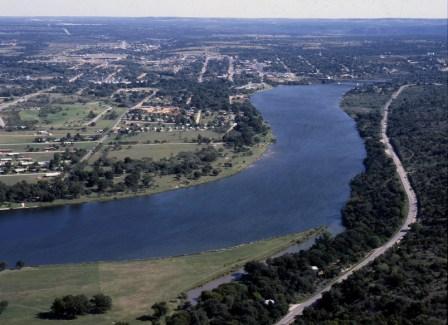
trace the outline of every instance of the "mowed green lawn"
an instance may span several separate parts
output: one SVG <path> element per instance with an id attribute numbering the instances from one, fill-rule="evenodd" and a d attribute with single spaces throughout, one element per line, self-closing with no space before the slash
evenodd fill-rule
<path id="1" fill-rule="evenodd" d="M 38 126 L 59 128 L 64 127 L 77 127 L 81 126 L 86 122 L 90 120 L 88 116 L 90 111 L 94 112 L 95 114 L 99 114 L 107 108 L 95 102 L 84 104 L 66 104 L 54 105 L 63 109 L 54 113 L 49 113 L 44 117 L 39 117 L 39 110 L 24 110 L 20 111 L 20 118 L 24 121 L 38 121 Z"/>
<path id="2" fill-rule="evenodd" d="M 41 175 L 36 175 L 32 174 L 28 175 L 19 175 L 11 174 L 9 175 L 0 175 L 0 182 L 1 182 L 7 185 L 12 185 L 22 181 L 26 181 L 28 183 L 37 183 L 39 179 L 42 179 Z M 0 202 L 0 206 L 1 208 L 4 202 Z"/>
<path id="3" fill-rule="evenodd" d="M 138 134 L 121 136 L 119 140 L 114 137 L 110 138 L 109 142 L 122 141 L 136 141 L 142 143 L 146 143 L 148 142 L 153 143 L 156 141 L 172 143 L 187 142 L 191 142 L 196 141 L 199 135 L 207 138 L 211 139 L 216 142 L 222 142 L 223 133 L 219 133 L 209 130 L 192 130 L 184 131 L 174 130 L 169 132 L 157 132 L 153 131 L 147 132 L 143 132 Z"/>
<path id="4" fill-rule="evenodd" d="M 94 325 L 111 324 L 115 321 L 126 321 L 132 324 L 143 324 L 135 318 L 149 312 L 151 304 L 160 301 L 174 301 L 179 294 L 240 267 L 250 260 L 262 260 L 284 249 L 297 241 L 302 241 L 316 234 L 322 230 L 312 230 L 302 233 L 289 235 L 238 246 L 224 250 L 207 252 L 201 254 L 153 260 L 118 262 L 103 262 L 87 264 L 31 267 L 16 271 L 0 271 L 0 300 L 9 300 L 9 306 L 0 317 L 0 324 L 81 324 Z M 105 315 L 95 315 L 81 316 L 76 320 L 64 321 L 44 320 L 36 318 L 36 313 L 48 311 L 54 298 L 69 294 L 81 294 L 92 295 L 99 292 L 109 295 L 113 298 L 113 309 Z"/>
<path id="5" fill-rule="evenodd" d="M 208 147 L 205 145 L 201 145 L 190 143 L 184 144 L 148 144 L 122 145 L 122 149 L 118 150 L 110 150 L 107 155 L 110 158 L 123 159 L 129 157 L 134 159 L 151 158 L 154 160 L 159 160 L 163 158 L 167 158 L 172 155 L 176 155 L 181 152 L 193 152 L 202 148 Z"/>
<path id="6" fill-rule="evenodd" d="M 30 134 L 20 134 L 9 132 L 1 132 L 0 135 L 0 144 L 13 144 L 28 143 L 32 143 L 36 137 L 36 135 Z"/>

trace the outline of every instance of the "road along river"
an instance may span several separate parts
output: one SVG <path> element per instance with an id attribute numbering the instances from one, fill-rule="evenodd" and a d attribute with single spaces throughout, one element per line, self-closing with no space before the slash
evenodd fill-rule
<path id="1" fill-rule="evenodd" d="M 408 211 L 407 215 L 400 228 L 386 243 L 370 252 L 360 261 L 348 270 L 337 277 L 329 284 L 299 304 L 291 305 L 289 311 L 276 325 L 288 325 L 293 323 L 296 317 L 302 315 L 304 309 L 310 306 L 323 297 L 322 294 L 330 290 L 334 284 L 339 283 L 347 279 L 354 272 L 362 268 L 370 263 L 378 257 L 384 254 L 387 250 L 400 242 L 410 228 L 410 225 L 417 221 L 418 203 L 416 195 L 411 185 L 406 172 L 387 135 L 388 118 L 390 105 L 400 94 L 406 88 L 410 85 L 404 85 L 397 90 L 386 103 L 383 109 L 384 113 L 381 123 L 381 140 L 384 144 L 385 153 L 392 159 L 396 167 L 396 170 L 406 194 L 407 199 Z"/>
<path id="2" fill-rule="evenodd" d="M 327 224 L 332 232 L 342 231 L 340 210 L 349 198 L 349 181 L 363 169 L 362 161 L 366 153 L 354 123 L 339 107 L 339 102 L 343 94 L 350 89 L 351 85 L 314 85 L 309 86 L 286 86 L 255 94 L 252 98 L 253 103 L 271 125 L 277 141 L 263 157 L 248 169 L 234 176 L 218 181 L 190 188 L 167 192 L 151 196 L 70 206 L 31 210 L 8 211 L 0 213 L 0 259 L 13 264 L 21 258 L 28 264 L 72 263 L 102 260 L 117 260 L 151 258 L 185 254 L 226 247 L 265 238 L 296 232 Z"/>

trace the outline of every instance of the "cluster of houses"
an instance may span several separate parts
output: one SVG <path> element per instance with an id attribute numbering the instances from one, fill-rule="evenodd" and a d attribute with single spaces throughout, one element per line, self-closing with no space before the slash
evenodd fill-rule
<path id="1" fill-rule="evenodd" d="M 149 123 L 166 123 L 171 124 L 178 123 L 178 120 L 176 118 L 182 115 L 180 108 L 172 106 L 142 106 L 142 107 L 129 111 L 123 119 L 125 123 L 129 121 L 139 121 Z M 186 115 L 188 118 L 188 111 Z"/>
<path id="2" fill-rule="evenodd" d="M 195 126 L 190 126 L 192 125 L 187 126 L 181 125 L 182 126 L 174 125 L 161 125 L 145 126 L 138 122 L 132 122 L 124 126 L 123 126 L 116 130 L 116 133 L 121 134 L 131 134 L 147 132 L 163 132 L 186 131 L 204 131 L 210 129 L 214 129 L 214 126 L 209 127 L 201 126 L 203 127 Z"/>
<path id="3" fill-rule="evenodd" d="M 36 161 L 32 158 L 17 152 L 13 152 L 9 150 L 5 149 L 0 149 L 0 174 L 4 175 L 9 174 L 39 173 L 45 173 L 43 177 L 52 177 L 57 176 L 61 173 L 57 171 L 50 171 L 49 169 L 50 161 Z"/>
<path id="4" fill-rule="evenodd" d="M 122 134 L 130 134 L 146 132 L 162 132 L 185 131 L 202 131 L 209 130 L 224 131 L 234 123 L 236 115 L 223 110 L 216 112 L 206 111 L 202 113 L 198 112 L 193 109 L 185 110 L 181 110 L 176 107 L 143 107 L 137 109 L 131 110 L 124 118 L 120 127 L 115 130 L 115 133 Z M 207 122 L 201 121 L 201 116 L 210 117 Z"/>
<path id="5" fill-rule="evenodd" d="M 73 144 L 74 142 L 87 141 L 96 141 L 100 138 L 102 133 L 104 133 L 103 129 L 96 130 L 96 134 L 86 135 L 77 134 L 73 135 L 67 135 L 63 137 L 58 138 L 52 137 L 52 134 L 50 133 L 47 135 L 43 134 L 39 134 L 32 140 L 36 143 L 56 143 L 64 145 L 67 144 Z M 45 150 L 55 150 L 54 146 L 49 148 L 49 149 L 45 148 Z"/>

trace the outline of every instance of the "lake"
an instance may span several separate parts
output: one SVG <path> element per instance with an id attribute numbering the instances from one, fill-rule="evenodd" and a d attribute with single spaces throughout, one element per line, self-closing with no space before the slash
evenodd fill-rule
<path id="1" fill-rule="evenodd" d="M 362 170 L 365 153 L 363 143 L 356 130 L 354 122 L 338 107 L 342 96 L 352 85 L 311 85 L 307 86 L 283 86 L 253 95 L 251 100 L 271 126 L 277 141 L 262 158 L 249 168 L 234 176 L 199 186 L 162 193 L 156 195 L 111 201 L 42 209 L 9 211 L 0 213 L 0 259 L 13 265 L 19 258 L 27 264 L 52 264 L 106 260 L 117 260 L 151 258 L 186 254 L 225 247 L 275 236 L 301 231 L 326 224 L 333 233 L 343 231 L 340 211 L 350 194 L 349 181 Z"/>

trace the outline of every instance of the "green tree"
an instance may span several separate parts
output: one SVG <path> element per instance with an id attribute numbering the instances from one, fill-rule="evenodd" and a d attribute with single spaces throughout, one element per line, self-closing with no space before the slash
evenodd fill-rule
<path id="1" fill-rule="evenodd" d="M 16 268 L 19 269 L 23 268 L 25 265 L 24 261 L 20 260 L 16 262 Z"/>
<path id="2" fill-rule="evenodd" d="M 157 318 L 163 317 L 164 316 L 168 313 L 169 309 L 167 303 L 165 302 L 161 302 L 153 304 L 151 308 L 153 309 L 153 316 Z"/>
<path id="3" fill-rule="evenodd" d="M 112 301 L 111 297 L 108 296 L 100 293 L 101 294 L 98 294 L 94 295 L 90 301 L 91 307 L 91 312 L 97 314 L 102 314 L 111 309 L 112 305 Z"/>
<path id="4" fill-rule="evenodd" d="M 89 312 L 90 306 L 89 301 L 85 295 L 68 295 L 61 298 L 56 298 L 53 303 L 51 307 L 51 311 L 56 318 L 65 319 L 75 319 L 79 315 L 83 315 Z"/>
<path id="5" fill-rule="evenodd" d="M 8 301 L 0 301 L 0 315 L 2 314 L 7 307 L 8 305 Z"/>

